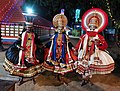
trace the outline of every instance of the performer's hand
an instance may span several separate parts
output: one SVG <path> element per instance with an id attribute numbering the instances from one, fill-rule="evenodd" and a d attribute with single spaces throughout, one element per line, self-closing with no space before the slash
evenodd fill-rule
<path id="1" fill-rule="evenodd" d="M 74 55 L 78 55 L 77 50 L 73 47 L 72 47 L 74 54 Z"/>
<path id="2" fill-rule="evenodd" d="M 78 52 L 76 51 L 74 51 L 74 55 L 78 55 Z"/>
<path id="3" fill-rule="evenodd" d="M 76 50 L 73 46 L 72 49 L 74 52 Z"/>
<path id="4" fill-rule="evenodd" d="M 26 48 L 20 47 L 20 49 L 24 51 L 25 49 Z"/>
<path id="5" fill-rule="evenodd" d="M 47 58 L 47 61 L 50 61 L 51 59 L 51 57 L 49 55 Z"/>
<path id="6" fill-rule="evenodd" d="M 99 40 L 97 39 L 94 40 L 95 45 L 99 45 Z"/>

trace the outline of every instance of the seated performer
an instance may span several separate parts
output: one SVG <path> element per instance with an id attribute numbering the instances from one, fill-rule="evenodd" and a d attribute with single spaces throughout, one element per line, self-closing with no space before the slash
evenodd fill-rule
<path id="1" fill-rule="evenodd" d="M 87 33 L 81 36 L 79 41 L 77 45 L 76 44 L 76 48 L 78 52 L 78 66 L 76 71 L 80 74 L 82 74 L 83 78 L 89 78 L 93 75 L 91 74 L 106 74 L 111 73 L 114 69 L 114 62 L 111 56 L 105 51 L 108 46 L 103 36 L 99 34 L 100 32 L 104 30 L 107 25 L 108 21 L 108 18 L 106 13 L 100 9 L 98 8 L 92 8 L 85 13 L 82 18 L 82 27 L 86 32 Z"/>
<path id="2" fill-rule="evenodd" d="M 54 25 L 56 29 L 55 28 L 55 33 L 52 37 L 50 42 L 49 42 L 44 46 L 46 46 L 45 51 L 45 55 L 44 60 L 45 58 L 44 67 L 44 68 L 50 71 L 54 71 L 52 72 L 57 73 L 63 74 L 69 72 L 74 70 L 72 69 L 75 69 L 74 65 L 74 61 L 78 60 L 77 59 L 77 58 L 78 57 L 74 56 L 74 48 L 72 44 L 69 39 L 69 38 L 65 33 L 65 29 L 64 29 L 67 24 L 67 19 L 65 15 L 63 14 L 57 14 L 53 19 L 53 25 Z"/>
<path id="3" fill-rule="evenodd" d="M 32 25 L 28 25 L 27 27 L 26 25 L 26 29 L 24 29 L 22 33 L 16 42 L 11 45 L 6 52 L 5 56 L 6 58 L 5 57 L 5 62 L 3 66 L 4 66 L 6 70 L 10 72 L 11 74 L 20 76 L 25 77 L 31 77 L 35 75 L 41 71 L 41 69 L 40 71 L 42 65 L 43 59 L 43 48 L 38 45 L 38 40 L 35 35 L 32 31 Z"/>

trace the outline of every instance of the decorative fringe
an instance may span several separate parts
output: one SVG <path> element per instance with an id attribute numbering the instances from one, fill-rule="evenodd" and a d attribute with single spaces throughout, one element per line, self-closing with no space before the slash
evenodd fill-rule
<path id="1" fill-rule="evenodd" d="M 105 65 L 90 65 L 89 70 L 90 70 L 92 74 L 107 74 L 111 73 L 114 69 L 114 62 L 113 64 Z M 76 72 L 80 74 L 83 74 L 86 69 L 87 68 L 82 65 L 79 65 L 77 68 Z"/>
<path id="2" fill-rule="evenodd" d="M 43 72 L 43 68 L 42 65 L 44 64 L 39 64 L 35 66 L 33 66 L 24 70 L 23 70 L 16 68 L 15 69 L 15 65 L 5 58 L 5 64 L 4 62 L 3 66 L 5 69 L 6 70 L 10 72 L 10 74 L 19 76 L 24 77 L 32 77 L 36 75 L 38 73 Z"/>
<path id="3" fill-rule="evenodd" d="M 54 66 L 56 65 L 51 66 L 45 62 L 44 61 L 43 68 L 49 71 L 51 71 L 55 73 L 58 73 L 63 74 L 69 72 L 70 72 L 76 69 L 77 68 L 76 64 L 77 65 L 76 63 L 67 64 L 66 63 L 64 67 L 59 66 L 61 65 L 58 65 Z"/>

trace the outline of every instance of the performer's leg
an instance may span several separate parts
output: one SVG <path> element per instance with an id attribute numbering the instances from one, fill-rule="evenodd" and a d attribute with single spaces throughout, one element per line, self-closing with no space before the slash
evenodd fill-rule
<path id="1" fill-rule="evenodd" d="M 64 75 L 61 75 L 61 81 L 63 84 L 68 86 L 68 84 L 65 79 Z"/>
<path id="2" fill-rule="evenodd" d="M 34 85 L 35 83 L 36 85 L 36 81 L 34 77 L 30 78 L 26 78 L 22 77 L 19 81 L 19 86 L 28 81 L 31 81 L 32 79 Z"/>
<path id="3" fill-rule="evenodd" d="M 58 81 L 61 82 L 60 75 L 61 74 L 55 74 L 55 79 L 56 77 Z"/>
<path id="4" fill-rule="evenodd" d="M 83 79 L 83 81 L 81 85 L 82 86 L 86 85 L 86 84 L 90 83 L 91 87 L 93 84 L 88 76 L 87 78 Z"/>
<path id="5" fill-rule="evenodd" d="M 23 78 L 23 76 L 19 81 L 19 86 L 23 84 L 24 83 Z"/>
<path id="6" fill-rule="evenodd" d="M 83 86 L 87 84 L 89 82 L 85 79 L 83 79 L 81 86 Z"/>
<path id="7" fill-rule="evenodd" d="M 91 86 L 94 85 L 92 81 L 89 79 L 88 78 L 88 82 L 89 82 Z"/>
<path id="8" fill-rule="evenodd" d="M 36 81 L 34 77 L 32 77 L 33 84 L 36 84 Z"/>

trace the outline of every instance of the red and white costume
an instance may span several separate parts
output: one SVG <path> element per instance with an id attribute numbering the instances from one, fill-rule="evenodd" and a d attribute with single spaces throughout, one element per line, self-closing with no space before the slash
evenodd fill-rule
<path id="1" fill-rule="evenodd" d="M 25 60 L 29 62 L 27 63 L 31 63 L 35 65 L 35 64 L 39 64 L 39 62 L 36 58 L 35 52 L 36 50 L 36 44 L 34 42 L 35 37 L 34 33 L 29 31 L 25 31 L 22 35 L 21 47 L 25 48 L 23 49 L 25 50 L 21 50 L 19 54 L 19 61 L 18 65 L 24 66 L 23 65 L 25 66 L 24 61 Z"/>
<path id="2" fill-rule="evenodd" d="M 105 12 L 102 10 L 98 8 L 93 8 L 91 9 L 86 12 L 85 13 L 82 18 L 82 27 L 86 32 L 87 33 L 81 36 L 79 41 L 77 45 L 76 44 L 76 48 L 78 52 L 78 67 L 76 71 L 80 74 L 83 74 L 83 77 L 90 76 L 93 74 L 104 74 L 111 73 L 114 69 L 114 62 L 112 58 L 109 54 L 110 53 L 106 52 L 106 49 L 108 46 L 103 36 L 99 34 L 100 32 L 104 30 L 107 25 L 108 21 L 108 18 Z"/>
<path id="3" fill-rule="evenodd" d="M 32 32 L 28 30 L 24 32 L 23 31 L 21 38 L 21 42 L 20 40 L 16 41 L 13 45 L 10 46 L 6 52 L 6 53 L 5 57 L 6 55 L 4 66 L 4 68 L 12 74 L 15 75 L 23 77 L 31 77 L 42 71 L 42 63 L 40 63 L 41 59 L 40 61 L 36 56 L 41 54 L 42 55 L 41 53 L 36 53 L 37 50 L 39 50 L 41 49 L 37 47 L 35 43 L 35 34 Z"/>

